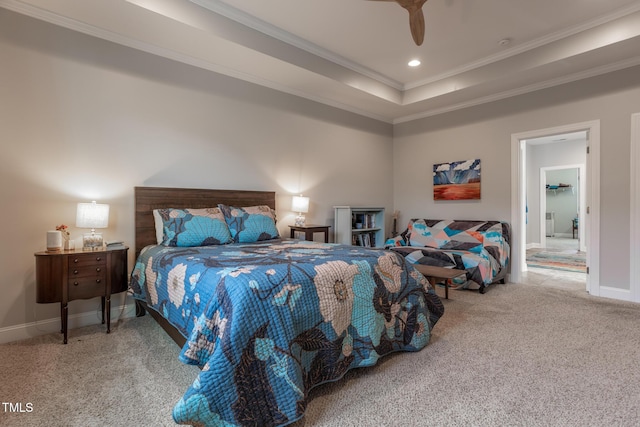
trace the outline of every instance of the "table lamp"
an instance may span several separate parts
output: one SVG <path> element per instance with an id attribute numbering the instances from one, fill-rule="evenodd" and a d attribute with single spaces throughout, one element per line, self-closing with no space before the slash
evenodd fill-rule
<path id="1" fill-rule="evenodd" d="M 102 234 L 94 232 L 96 228 L 105 228 L 108 226 L 109 210 L 109 204 L 97 204 L 95 200 L 90 203 L 78 203 L 77 208 L 76 223 L 76 227 L 81 228 L 90 228 L 92 233 L 83 233 L 83 250 L 95 250 L 100 249 L 103 245 L 103 241 Z"/>
<path id="2" fill-rule="evenodd" d="M 299 196 L 293 196 L 292 201 L 292 211 L 299 212 L 295 219 L 295 226 L 305 226 L 305 217 L 303 214 L 308 212 L 309 208 L 309 197 L 304 197 L 301 195 Z"/>

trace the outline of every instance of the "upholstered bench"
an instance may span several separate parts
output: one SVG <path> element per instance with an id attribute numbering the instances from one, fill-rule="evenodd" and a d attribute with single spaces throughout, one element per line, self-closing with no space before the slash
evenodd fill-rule
<path id="1" fill-rule="evenodd" d="M 499 281 L 505 283 L 510 255 L 510 227 L 508 223 L 500 221 L 440 220 L 422 219 L 411 219 L 405 232 L 387 241 L 385 247 L 401 254 L 411 263 L 457 269 L 466 271 L 466 277 L 454 280 L 452 287 L 476 289 L 482 294 L 488 285 Z"/>

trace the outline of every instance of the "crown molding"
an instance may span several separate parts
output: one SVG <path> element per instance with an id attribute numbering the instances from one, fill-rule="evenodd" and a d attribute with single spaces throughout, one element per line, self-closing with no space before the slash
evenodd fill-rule
<path id="1" fill-rule="evenodd" d="M 72 30 L 172 60 L 234 78 L 332 107 L 388 124 L 399 124 L 500 100 L 511 97 L 623 69 L 629 67 L 640 65 L 640 56 L 635 57 L 522 87 L 472 99 L 440 108 L 429 108 L 429 101 L 420 102 L 425 111 L 395 118 L 389 115 L 381 115 L 315 94 L 289 87 L 281 83 L 269 80 L 210 61 L 195 57 L 126 36 L 69 18 L 57 14 L 18 0 L 0 0 L 0 7 Z M 640 2 L 627 8 L 621 9 L 597 20 L 539 39 L 528 46 L 521 47 L 522 50 L 513 49 L 500 55 L 496 55 L 486 62 L 476 63 L 470 70 L 526 51 L 580 32 L 631 14 L 640 11 Z M 224 5 L 232 12 L 238 10 L 218 0 L 189 0 L 194 3 L 214 3 Z M 460 73 L 461 69 L 448 73 L 452 76 Z M 235 20 L 231 17 L 223 15 L 227 18 Z M 444 78 L 442 74 L 438 79 Z"/>
<path id="2" fill-rule="evenodd" d="M 481 59 L 450 70 L 450 71 L 404 85 L 401 90 L 405 91 L 413 89 L 458 75 L 524 53 L 580 33 L 614 21 L 640 11 L 640 2 L 626 7 L 622 8 L 594 20 L 571 27 L 565 29 L 528 42 L 523 43 L 493 55 L 488 56 Z"/>
<path id="3" fill-rule="evenodd" d="M 226 3 L 219 0 L 188 0 L 214 13 L 221 15 L 238 23 L 260 32 L 283 42 L 306 51 L 311 54 L 317 56 L 370 78 L 399 91 L 405 90 L 403 84 L 382 74 L 347 59 L 337 54 L 270 24 L 244 12 Z"/>
<path id="4" fill-rule="evenodd" d="M 529 51 L 580 33 L 640 11 L 640 3 L 631 4 L 588 22 L 582 23 L 528 42 L 453 69 L 447 72 L 414 82 L 403 84 L 329 51 L 244 12 L 220 0 L 189 0 L 193 3 L 248 27 L 327 60 L 378 81 L 399 91 L 406 91 L 462 74 Z"/>
<path id="5" fill-rule="evenodd" d="M 392 124 L 392 118 L 382 116 L 335 101 L 305 92 L 293 89 L 284 85 L 227 67 L 222 65 L 190 56 L 165 48 L 141 41 L 106 30 L 35 7 L 16 0 L 0 0 L 0 7 L 56 25 L 85 34 L 172 60 L 234 78 L 302 98 L 306 99 L 386 123 Z"/>
<path id="6" fill-rule="evenodd" d="M 416 114 L 404 116 L 393 120 L 393 124 L 399 124 L 433 116 L 500 100 L 541 90 L 556 86 L 621 70 L 627 68 L 640 65 L 640 55 L 632 58 L 578 72 L 564 76 L 501 92 L 493 94 L 488 96 L 475 98 L 466 102 L 455 104 L 445 107 L 432 109 Z"/>

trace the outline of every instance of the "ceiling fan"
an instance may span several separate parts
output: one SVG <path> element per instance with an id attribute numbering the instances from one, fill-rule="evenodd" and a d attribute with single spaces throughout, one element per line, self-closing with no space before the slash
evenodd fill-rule
<path id="1" fill-rule="evenodd" d="M 410 28 L 413 39 L 418 46 L 422 44 L 424 39 L 425 27 L 424 17 L 422 7 L 426 2 L 428 0 L 369 0 L 372 1 L 394 1 L 397 3 L 409 12 Z"/>

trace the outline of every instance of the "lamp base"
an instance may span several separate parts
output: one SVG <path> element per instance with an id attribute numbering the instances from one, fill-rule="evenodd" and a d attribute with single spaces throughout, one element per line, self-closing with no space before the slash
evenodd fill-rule
<path id="1" fill-rule="evenodd" d="M 102 249 L 103 245 L 103 238 L 101 233 L 84 233 L 83 236 L 83 251 L 92 251 Z"/>
<path id="2" fill-rule="evenodd" d="M 304 226 L 305 224 L 305 216 L 301 214 L 298 214 L 295 219 L 295 226 Z"/>

